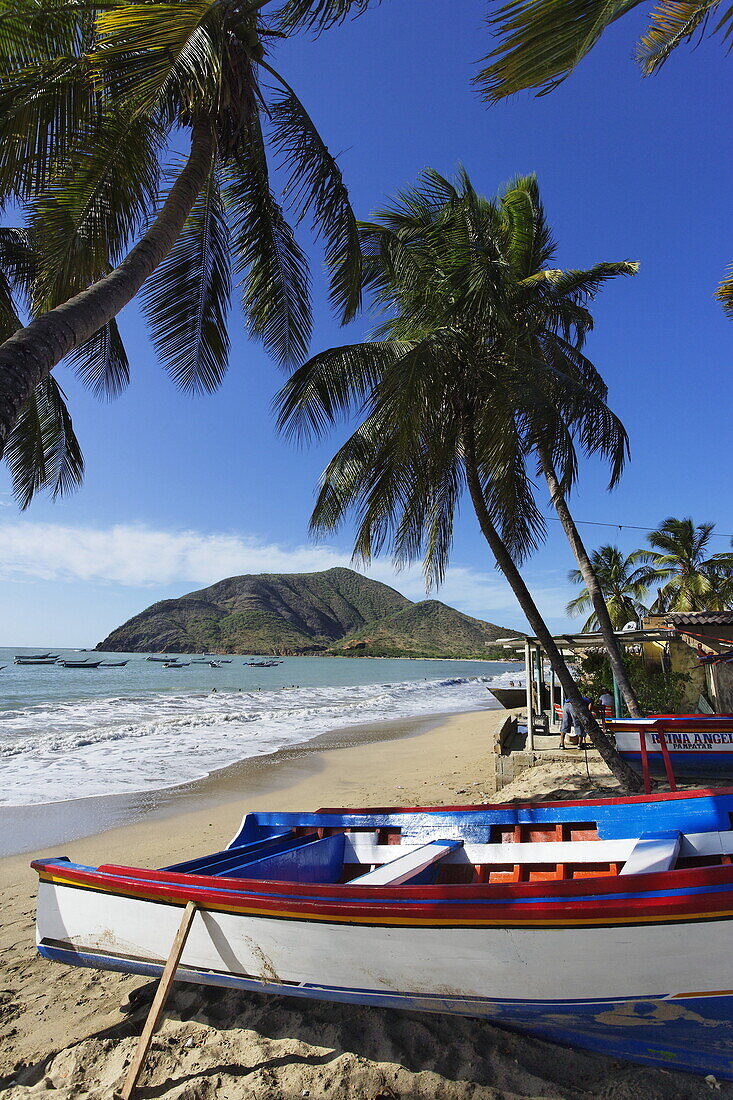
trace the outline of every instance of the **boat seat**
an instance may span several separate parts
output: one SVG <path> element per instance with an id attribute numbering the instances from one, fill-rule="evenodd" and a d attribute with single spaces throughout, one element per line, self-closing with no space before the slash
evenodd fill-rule
<path id="1" fill-rule="evenodd" d="M 620 872 L 621 875 L 644 874 L 670 870 L 674 865 L 678 857 L 683 834 L 677 831 L 642 833 Z"/>
<path id="2" fill-rule="evenodd" d="M 463 847 L 463 840 L 435 840 L 421 846 L 386 863 L 363 875 L 351 880 L 349 885 L 370 886 L 400 885 L 415 879 L 433 865 L 458 849 Z"/>

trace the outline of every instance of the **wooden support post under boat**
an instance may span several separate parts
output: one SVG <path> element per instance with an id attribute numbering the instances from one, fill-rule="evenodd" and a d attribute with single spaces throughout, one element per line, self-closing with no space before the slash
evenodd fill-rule
<path id="1" fill-rule="evenodd" d="M 664 733 L 660 728 L 659 733 L 659 741 L 664 763 L 665 769 L 670 790 L 674 792 L 677 788 L 669 752 Z"/>
<path id="2" fill-rule="evenodd" d="M 651 794 L 651 782 L 649 770 L 648 752 L 646 742 L 646 734 L 643 727 L 639 732 L 640 742 L 640 746 L 642 769 L 645 793 Z"/>
<path id="3" fill-rule="evenodd" d="M 120 1100 L 130 1100 L 133 1094 L 146 1060 L 151 1042 L 174 980 L 176 971 L 183 951 L 197 906 L 195 902 L 189 900 L 187 904 L 162 974 L 144 1027 L 139 1040 L 137 1049 L 120 1094 Z"/>

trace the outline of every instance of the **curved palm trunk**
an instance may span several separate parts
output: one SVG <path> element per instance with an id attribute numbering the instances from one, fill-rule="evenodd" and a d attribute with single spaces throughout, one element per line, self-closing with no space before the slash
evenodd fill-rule
<path id="1" fill-rule="evenodd" d="M 613 774 L 625 788 L 632 791 L 641 789 L 641 780 L 623 759 L 589 711 L 571 674 L 556 644 L 499 533 L 493 525 L 486 505 L 477 467 L 472 429 L 467 429 L 465 435 L 465 464 L 469 491 L 481 530 L 500 568 L 513 590 L 526 618 L 545 651 L 568 700 L 572 703 L 584 733 L 590 739 Z"/>
<path id="2" fill-rule="evenodd" d="M 166 257 L 175 243 L 205 181 L 215 148 L 214 132 L 210 120 L 196 122 L 192 130 L 190 154 L 154 222 L 117 268 L 69 300 L 35 319 L 8 339 L 0 348 L 0 455 L 24 405 L 35 388 L 63 358 L 115 317 L 135 296 L 145 281 Z"/>
<path id="3" fill-rule="evenodd" d="M 540 462 L 550 490 L 551 500 L 565 532 L 591 599 L 611 668 L 632 717 L 640 719 L 643 715 L 637 697 L 631 685 L 609 614 L 607 606 L 591 561 L 580 536 L 555 473 L 552 463 L 545 449 L 538 447 Z"/>

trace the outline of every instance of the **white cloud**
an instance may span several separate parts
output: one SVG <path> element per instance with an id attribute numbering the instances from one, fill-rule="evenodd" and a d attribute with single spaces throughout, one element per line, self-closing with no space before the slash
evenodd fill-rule
<path id="1" fill-rule="evenodd" d="M 166 531 L 138 525 L 118 525 L 105 529 L 21 521 L 0 524 L 0 580 L 70 582 L 135 587 L 205 586 L 230 575 L 267 572 L 308 572 L 351 565 L 349 553 L 337 547 L 324 545 L 305 545 L 289 548 L 249 536 L 222 533 L 208 534 L 195 531 Z M 498 612 L 509 625 L 522 621 L 515 599 L 504 579 L 492 569 L 482 571 L 458 564 L 450 569 L 438 597 L 470 615 L 496 617 Z M 396 572 L 388 561 L 377 561 L 363 573 L 393 586 L 415 601 L 425 598 L 424 582 L 418 567 Z M 563 617 L 567 592 L 545 579 L 535 595 L 544 613 L 550 617 Z"/>

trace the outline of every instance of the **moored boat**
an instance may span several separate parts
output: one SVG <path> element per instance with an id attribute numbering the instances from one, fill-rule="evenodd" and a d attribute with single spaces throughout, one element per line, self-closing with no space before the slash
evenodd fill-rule
<path id="1" fill-rule="evenodd" d="M 322 810 L 315 813 L 249 813 L 227 849 L 157 870 L 111 865 L 85 866 L 60 858 L 34 861 L 39 878 L 37 947 L 44 957 L 71 964 L 159 976 L 187 903 L 197 907 L 176 976 L 183 980 L 267 993 L 479 1017 L 544 1038 L 650 1064 L 733 1078 L 733 986 L 727 971 L 733 919 L 733 789 L 600 800 L 411 810 Z"/>
<path id="2" fill-rule="evenodd" d="M 76 669 L 96 669 L 101 665 L 101 661 L 94 662 L 87 660 L 78 661 L 72 660 L 59 660 L 57 663 L 65 668 Z"/>
<path id="3" fill-rule="evenodd" d="M 501 687 L 488 685 L 487 689 L 494 697 L 500 705 L 506 709 L 518 708 L 524 705 L 526 701 L 526 688 L 521 686 L 517 687 Z"/>
<path id="4" fill-rule="evenodd" d="M 675 777 L 700 776 L 733 779 L 733 715 L 660 715 L 639 719 L 610 720 L 607 725 L 614 735 L 618 751 L 637 771 L 642 769 L 642 738 L 651 774 L 664 775 L 663 740 L 668 752 L 671 766 Z"/>

